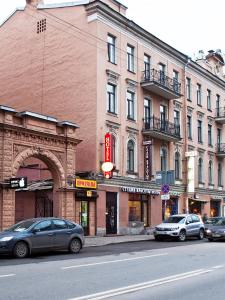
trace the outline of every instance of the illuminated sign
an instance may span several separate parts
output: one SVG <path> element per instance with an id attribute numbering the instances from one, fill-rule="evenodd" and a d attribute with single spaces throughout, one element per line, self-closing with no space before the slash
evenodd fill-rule
<path id="1" fill-rule="evenodd" d="M 106 133 L 105 136 L 105 161 L 103 165 L 103 169 L 104 169 L 104 165 L 111 165 L 111 166 L 113 165 L 111 161 L 112 159 L 112 151 L 111 153 L 112 149 L 111 144 L 112 140 L 111 135 L 110 133 Z M 106 171 L 102 170 L 104 171 L 104 176 L 109 179 L 110 178 L 112 177 L 112 169 L 107 169 Z"/>
<path id="2" fill-rule="evenodd" d="M 20 177 L 18 178 L 10 178 L 10 188 L 14 189 L 23 188 L 27 188 L 27 177 Z"/>
<path id="3" fill-rule="evenodd" d="M 76 179 L 75 183 L 76 187 L 83 188 L 92 189 L 96 189 L 97 187 L 97 182 L 94 180 L 77 179 Z"/>

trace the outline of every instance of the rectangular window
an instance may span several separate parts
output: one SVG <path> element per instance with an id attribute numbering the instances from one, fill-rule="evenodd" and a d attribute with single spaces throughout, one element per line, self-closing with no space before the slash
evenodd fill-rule
<path id="1" fill-rule="evenodd" d="M 202 101 L 201 96 L 202 98 L 201 91 L 201 85 L 199 84 L 197 84 L 197 105 L 201 106 L 202 105 Z"/>
<path id="2" fill-rule="evenodd" d="M 191 101 L 191 79 L 187 77 L 186 80 L 186 95 L 187 99 Z"/>
<path id="3" fill-rule="evenodd" d="M 192 118 L 189 114 L 187 117 L 187 129 L 188 139 L 191 139 L 192 141 Z"/>
<path id="4" fill-rule="evenodd" d="M 144 101 L 144 120 L 145 124 L 150 124 L 151 112 L 151 100 L 145 98 Z"/>
<path id="5" fill-rule="evenodd" d="M 207 89 L 207 109 L 211 111 L 211 90 Z"/>
<path id="6" fill-rule="evenodd" d="M 174 120 L 175 130 L 175 134 L 179 135 L 180 133 L 180 112 L 176 110 L 174 110 Z"/>
<path id="7" fill-rule="evenodd" d="M 220 115 L 220 95 L 217 94 L 216 97 L 216 111 L 218 118 Z"/>
<path id="8" fill-rule="evenodd" d="M 145 54 L 144 57 L 144 78 L 145 80 L 149 80 L 150 78 L 150 56 L 149 56 Z"/>
<path id="9" fill-rule="evenodd" d="M 114 64 L 116 63 L 116 38 L 113 36 L 109 34 L 108 37 L 107 42 L 108 40 L 107 46 L 108 44 L 108 61 Z"/>
<path id="10" fill-rule="evenodd" d="M 223 186 L 222 177 L 222 163 L 220 162 L 218 162 L 218 185 L 219 187 Z"/>
<path id="11" fill-rule="evenodd" d="M 198 128 L 198 142 L 201 143 L 202 143 L 202 121 L 200 120 L 197 121 L 198 126 L 197 130 Z"/>
<path id="12" fill-rule="evenodd" d="M 212 146 L 212 125 L 208 124 L 208 145 L 211 146 Z"/>
<path id="13" fill-rule="evenodd" d="M 179 91 L 179 73 L 175 70 L 173 70 L 173 90 L 178 93 Z"/>
<path id="14" fill-rule="evenodd" d="M 129 222 L 133 222 L 135 221 L 139 222 L 143 222 L 144 226 L 148 226 L 148 198 L 146 198 L 146 195 L 129 194 L 129 200 L 128 204 L 129 208 Z"/>
<path id="15" fill-rule="evenodd" d="M 135 93 L 130 91 L 127 91 L 127 118 L 132 120 L 136 119 L 134 117 L 134 105 L 135 97 Z"/>
<path id="16" fill-rule="evenodd" d="M 116 114 L 116 86 L 112 84 L 108 83 L 107 86 L 107 110 L 108 112 Z"/>
<path id="17" fill-rule="evenodd" d="M 159 82 L 163 85 L 167 84 L 166 83 L 166 66 L 164 64 L 160 63 L 159 66 Z"/>
<path id="18" fill-rule="evenodd" d="M 134 47 L 129 45 L 127 45 L 127 67 L 128 71 L 134 72 Z"/>

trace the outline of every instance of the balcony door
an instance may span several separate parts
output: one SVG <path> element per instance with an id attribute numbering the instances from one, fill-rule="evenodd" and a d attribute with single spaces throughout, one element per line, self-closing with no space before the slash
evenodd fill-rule
<path id="1" fill-rule="evenodd" d="M 160 130 L 165 131 L 166 131 L 166 106 L 162 105 L 160 105 Z"/>
<path id="2" fill-rule="evenodd" d="M 151 100 L 145 98 L 144 101 L 144 119 L 145 127 L 146 129 L 150 129 L 151 112 Z"/>

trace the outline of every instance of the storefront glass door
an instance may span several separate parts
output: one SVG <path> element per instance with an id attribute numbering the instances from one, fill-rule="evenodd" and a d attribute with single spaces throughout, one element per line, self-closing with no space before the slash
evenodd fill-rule
<path id="1" fill-rule="evenodd" d="M 88 205 L 88 201 L 81 201 L 81 218 L 80 223 L 84 230 L 84 234 L 87 235 L 89 235 L 89 225 L 88 216 L 89 214 L 88 209 L 89 211 Z"/>

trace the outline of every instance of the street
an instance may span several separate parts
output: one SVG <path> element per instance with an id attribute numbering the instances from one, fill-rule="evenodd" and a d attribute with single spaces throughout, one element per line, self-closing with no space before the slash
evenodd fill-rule
<path id="1" fill-rule="evenodd" d="M 194 239 L 183 243 L 167 241 L 163 242 L 147 241 L 109 245 L 100 247 L 85 247 L 80 254 L 74 256 L 66 253 L 53 253 L 40 255 L 21 260 L 8 257 L 0 257 L 0 299 L 104 299 L 108 298 L 117 299 L 175 299 L 180 300 L 193 298 L 197 299 L 224 300 L 225 287 L 224 278 L 225 274 L 224 253 L 224 242 L 218 242 L 210 243 L 206 240 L 200 241 Z"/>

